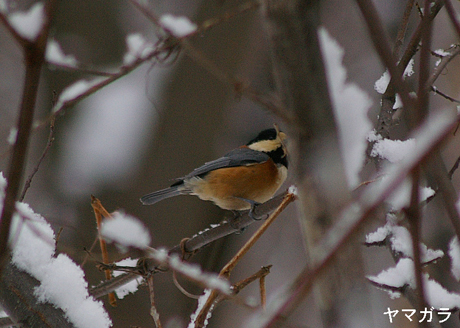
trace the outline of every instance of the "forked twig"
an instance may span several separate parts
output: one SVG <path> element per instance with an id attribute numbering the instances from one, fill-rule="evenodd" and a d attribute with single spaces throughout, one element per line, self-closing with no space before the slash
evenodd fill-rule
<path id="1" fill-rule="evenodd" d="M 254 10 L 260 6 L 259 2 L 249 1 L 238 6 L 231 11 L 227 12 L 222 15 L 205 21 L 193 32 L 183 37 L 177 38 L 171 35 L 170 37 L 177 41 L 185 52 L 185 54 L 206 70 L 221 82 L 232 86 L 236 95 L 243 95 L 254 102 L 259 104 L 271 112 L 275 114 L 281 119 L 287 122 L 291 122 L 292 116 L 290 113 L 283 105 L 276 96 L 263 94 L 255 90 L 247 83 L 245 83 L 236 77 L 225 71 L 217 65 L 189 42 L 189 38 L 202 33 L 217 25 L 227 21 L 244 13 L 249 11 Z M 161 27 L 158 17 L 147 8 L 135 0 L 131 0 L 134 6 L 139 10 L 153 23 L 157 26 Z"/>
<path id="2" fill-rule="evenodd" d="M 268 228 L 285 208 L 292 202 L 294 201 L 296 196 L 292 193 L 287 193 L 282 202 L 278 207 L 269 217 L 259 228 L 254 234 L 228 263 L 224 267 L 220 272 L 219 276 L 226 278 L 228 278 L 236 265 L 241 259 L 253 246 L 265 232 Z M 200 312 L 197 316 L 195 324 L 197 328 L 202 326 L 213 306 L 219 294 L 216 290 L 213 290 L 210 295 Z"/>
<path id="3" fill-rule="evenodd" d="M 426 158 L 435 151 L 437 146 L 444 140 L 453 126 L 460 119 L 447 111 L 420 127 L 413 136 L 419 143 L 413 155 L 402 162 L 398 166 L 385 182 L 383 186 L 378 187 L 368 186 L 368 192 L 362 194 L 361 199 L 351 204 L 341 213 L 338 221 L 326 234 L 312 253 L 316 261 L 310 266 L 306 266 L 296 279 L 283 288 L 281 293 L 277 295 L 276 302 L 267 306 L 267 311 L 257 313 L 251 322 L 255 328 L 274 327 L 278 321 L 291 313 L 310 291 L 314 283 L 329 266 L 353 235 L 361 229 L 363 225 L 372 215 L 378 211 L 380 205 L 405 178 L 417 166 Z M 431 132 L 430 138 L 426 137 L 427 130 Z"/>
<path id="4" fill-rule="evenodd" d="M 91 204 L 93 208 L 95 215 L 97 224 L 97 228 L 99 233 L 99 239 L 102 256 L 103 264 L 109 264 L 110 262 L 108 254 L 106 242 L 105 241 L 100 234 L 101 230 L 102 221 L 102 217 L 108 218 L 112 217 L 102 205 L 99 199 L 91 195 Z M 109 302 L 114 308 L 117 304 L 115 294 L 112 292 L 108 294 Z M 111 280 L 112 276 L 111 271 L 107 269 L 105 273 L 106 280 Z"/>
<path id="5" fill-rule="evenodd" d="M 13 147 L 8 169 L 7 184 L 5 192 L 4 203 L 0 217 L 0 271 L 8 259 L 9 251 L 8 242 L 12 218 L 14 213 L 25 166 L 27 151 L 31 134 L 33 119 L 42 67 L 45 61 L 44 55 L 46 50 L 48 36 L 52 19 L 58 4 L 57 0 L 49 0 L 44 6 L 44 23 L 35 40 L 31 41 L 20 38 L 18 33 L 9 23 L 6 15 L 2 13 L 0 17 L 15 38 L 19 41 L 23 48 L 25 65 L 24 87 L 23 88 L 17 124 L 17 136 Z"/>

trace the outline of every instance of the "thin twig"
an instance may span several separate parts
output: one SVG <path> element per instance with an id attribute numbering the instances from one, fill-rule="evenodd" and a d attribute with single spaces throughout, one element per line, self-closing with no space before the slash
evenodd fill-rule
<path id="1" fill-rule="evenodd" d="M 147 279 L 149 290 L 150 301 L 151 305 L 150 310 L 150 314 L 152 317 L 154 321 L 156 328 L 162 328 L 162 323 L 161 325 L 160 317 L 155 304 L 154 292 L 153 275 L 149 275 L 149 277 L 147 277 Z"/>
<path id="2" fill-rule="evenodd" d="M 240 231 L 246 227 L 253 224 L 258 221 L 253 218 L 260 219 L 264 219 L 280 205 L 287 193 L 287 191 L 278 195 L 264 203 L 256 207 L 253 213 L 253 217 L 248 215 L 249 210 L 242 213 L 237 219 L 230 222 L 224 222 L 218 225 L 214 225 L 210 228 L 187 239 L 169 250 L 168 255 L 177 254 L 182 255 L 184 252 L 189 253 L 197 252 L 216 240 L 223 238 L 229 235 Z M 131 269 L 128 274 L 115 277 L 111 281 L 106 281 L 95 287 L 91 290 L 91 294 L 98 298 L 108 294 L 117 288 L 135 279 L 141 273 L 154 273 L 158 272 L 158 263 L 152 259 L 148 258 L 143 258 L 139 261 L 142 268 L 140 273 L 138 268 L 134 270 Z M 93 244 L 90 250 L 94 247 L 98 239 L 96 239 Z M 85 258 L 85 263 L 89 255 L 89 253 Z"/>
<path id="3" fill-rule="evenodd" d="M 272 265 L 267 265 L 269 266 L 263 266 L 260 270 L 248 277 L 234 284 L 232 287 L 234 294 L 237 294 L 248 285 L 256 280 L 265 278 L 270 272 Z"/>
<path id="4" fill-rule="evenodd" d="M 204 32 L 214 27 L 237 17 L 239 17 L 244 13 L 255 10 L 260 7 L 260 2 L 256 1 L 249 1 L 239 5 L 232 9 L 223 13 L 223 14 L 217 16 L 206 20 L 198 27 L 196 31 L 187 36 L 188 37 L 194 35 L 199 35 Z"/>
<path id="5" fill-rule="evenodd" d="M 278 321 L 290 314 L 305 297 L 311 289 L 313 284 L 330 265 L 354 234 L 362 229 L 364 223 L 379 210 L 380 204 L 390 195 L 412 170 L 422 162 L 446 137 L 452 127 L 458 120 L 454 118 L 452 113 L 444 112 L 437 119 L 422 126 L 413 137 L 420 141 L 417 147 L 417 151 L 409 158 L 399 164 L 398 170 L 387 179 L 384 186 L 373 189 L 373 185 L 368 186 L 368 192 L 363 193 L 360 199 L 351 204 L 341 213 L 338 221 L 326 234 L 312 252 L 316 261 L 310 266 L 306 266 L 293 282 L 289 283 L 278 296 L 277 301 L 269 305 L 266 312 L 259 312 L 254 319 L 254 327 L 275 327 Z M 430 138 L 422 138 L 428 130 L 434 132 Z M 431 129 L 441 123 L 435 131 Z"/>
<path id="6" fill-rule="evenodd" d="M 450 180 L 452 179 L 453 175 L 458 168 L 460 164 L 460 156 L 459 156 L 449 172 L 449 174 L 448 175 Z"/>
<path id="7" fill-rule="evenodd" d="M 281 119 L 287 122 L 291 122 L 292 116 L 289 112 L 278 98 L 268 95 L 262 94 L 251 88 L 248 83 L 244 83 L 234 76 L 219 67 L 200 51 L 193 46 L 189 41 L 190 38 L 207 30 L 217 25 L 227 21 L 248 11 L 256 9 L 260 6 L 259 2 L 255 2 L 249 1 L 222 15 L 205 21 L 196 31 L 178 39 L 171 35 L 170 37 L 178 42 L 185 51 L 187 55 L 221 82 L 225 84 L 230 84 L 233 88 L 236 94 L 245 96 L 252 101 L 261 105 L 276 115 Z M 147 8 L 135 0 L 130 1 L 139 10 L 153 23 L 158 26 L 162 26 L 159 22 L 159 18 Z"/>
<path id="8" fill-rule="evenodd" d="M 406 213 L 409 223 L 413 253 L 414 273 L 416 284 L 416 297 L 414 305 L 418 312 L 422 310 L 426 306 L 425 293 L 425 289 L 423 279 L 420 245 L 421 221 L 421 216 L 419 204 L 420 204 L 419 184 L 420 178 L 420 169 L 418 166 L 412 173 L 412 188 L 410 205 Z M 425 327 L 425 324 L 421 325 Z"/>
<path id="9" fill-rule="evenodd" d="M 431 86 L 431 90 L 436 94 L 437 94 L 448 100 L 452 102 L 459 103 L 460 103 L 460 100 L 458 100 L 442 92 L 437 88 L 435 86 Z"/>
<path id="10" fill-rule="evenodd" d="M 450 62 L 453 59 L 458 55 L 460 54 L 460 46 L 456 45 L 453 46 L 454 50 L 448 55 L 446 55 L 442 56 L 440 63 L 437 65 L 429 79 L 426 81 L 427 86 L 432 86 Z"/>
<path id="11" fill-rule="evenodd" d="M 117 73 L 111 72 L 100 71 L 95 69 L 84 67 L 80 64 L 76 65 L 78 66 L 73 66 L 60 63 L 51 62 L 47 62 L 48 64 L 54 68 L 57 68 L 62 70 L 71 71 L 77 71 L 75 72 L 86 74 L 98 76 L 104 76 L 108 77 L 113 76 Z"/>
<path id="12" fill-rule="evenodd" d="M 82 267 L 84 267 L 90 256 L 94 248 L 97 244 L 99 239 L 99 236 L 96 236 L 90 248 L 88 249 L 84 258 L 80 265 Z"/>
<path id="13" fill-rule="evenodd" d="M 201 295 L 199 295 L 193 294 L 189 292 L 181 285 L 177 279 L 177 276 L 176 271 L 173 271 L 173 282 L 176 287 L 182 294 L 189 298 L 194 299 L 199 299 Z"/>
<path id="14" fill-rule="evenodd" d="M 220 272 L 219 276 L 226 278 L 228 278 L 236 265 L 242 258 L 253 246 L 265 232 L 268 228 L 285 208 L 292 202 L 295 200 L 295 194 L 288 193 L 284 198 L 282 203 L 278 207 L 270 216 L 259 228 L 254 234 L 228 263 L 224 267 Z M 199 314 L 197 315 L 196 322 L 196 327 L 202 327 L 208 315 L 211 310 L 214 303 L 219 294 L 216 290 L 213 290 Z"/>
<path id="15" fill-rule="evenodd" d="M 32 180 L 37 172 L 38 172 L 40 166 L 42 162 L 46 156 L 54 141 L 54 134 L 55 118 L 52 118 L 50 124 L 50 129 L 48 138 L 47 143 L 43 151 L 41 156 L 38 161 L 32 172 L 29 176 L 24 185 L 24 187 L 21 196 L 19 197 L 19 201 L 23 201 L 27 192 L 31 185 Z"/>
<path id="16" fill-rule="evenodd" d="M 262 309 L 264 309 L 265 311 L 266 305 L 266 292 L 265 279 L 266 275 L 260 277 L 259 281 L 260 291 L 260 296 Z"/>
<path id="17" fill-rule="evenodd" d="M 409 62 L 414 56 L 418 50 L 420 42 L 421 36 L 421 30 L 423 22 L 421 21 L 417 27 L 411 38 L 405 51 L 398 64 L 398 65 L 402 70 L 407 66 Z M 429 13 L 429 18 L 433 21 L 443 6 L 443 0 L 436 0 L 434 4 Z"/>
<path id="18" fill-rule="evenodd" d="M 102 224 L 102 219 L 103 215 L 107 220 L 112 217 L 102 205 L 99 199 L 91 195 L 91 204 L 93 208 L 97 224 L 97 228 L 99 233 L 99 239 L 102 257 L 103 264 L 109 264 L 110 262 L 108 254 L 106 242 L 102 237 L 100 233 Z M 109 293 L 108 298 L 109 296 L 109 302 L 111 306 L 116 307 L 117 303 L 116 297 L 114 293 Z M 112 276 L 111 271 L 107 269 L 105 273 L 106 280 L 111 280 Z"/>
<path id="19" fill-rule="evenodd" d="M 403 74 L 405 66 L 403 67 L 396 65 L 397 61 L 393 54 L 389 45 L 389 42 L 382 23 L 374 4 L 371 0 L 356 0 L 367 24 L 366 25 L 369 30 L 369 34 L 373 42 L 375 48 L 380 58 L 391 75 L 391 80 L 389 85 L 394 86 L 394 90 L 397 90 L 406 109 L 412 108 L 413 104 L 413 100 L 410 96 L 410 89 L 406 82 L 403 79 Z"/>
<path id="20" fill-rule="evenodd" d="M 58 96 L 58 107 L 55 106 L 52 113 L 45 119 L 39 122 L 35 123 L 35 128 L 39 128 L 46 124 L 58 116 L 62 114 L 65 109 L 74 105 L 78 102 L 88 97 L 106 86 L 130 73 L 143 64 L 152 60 L 162 61 L 170 57 L 177 49 L 178 51 L 177 44 L 173 39 L 166 39 L 161 41 L 156 48 L 150 53 L 144 57 L 138 58 L 128 65 L 122 66 L 117 72 L 109 74 L 90 87 L 84 92 L 79 94 L 73 98 L 61 102 Z"/>
<path id="21" fill-rule="evenodd" d="M 442 0 L 444 1 L 444 5 L 445 7 L 449 17 L 457 34 L 457 37 L 460 38 L 460 23 L 457 17 L 458 14 L 456 13 L 450 0 Z"/>
<path id="22" fill-rule="evenodd" d="M 415 0 L 408 0 L 403 16 L 401 24 L 397 34 L 395 45 L 393 51 L 395 58 L 399 58 L 400 54 L 404 41 L 405 36 L 407 31 L 408 23 L 409 25 L 409 20 Z"/>

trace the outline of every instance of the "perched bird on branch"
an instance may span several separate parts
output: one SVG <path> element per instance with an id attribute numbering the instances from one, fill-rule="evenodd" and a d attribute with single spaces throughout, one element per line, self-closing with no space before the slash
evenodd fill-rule
<path id="1" fill-rule="evenodd" d="M 272 128 L 263 131 L 245 145 L 231 151 L 222 157 L 207 163 L 181 178 L 169 187 L 143 196 L 140 200 L 144 205 L 150 205 L 170 197 L 181 195 L 195 195 L 204 200 L 210 200 L 223 209 L 235 211 L 240 211 L 254 208 L 257 204 L 265 202 L 273 196 L 286 179 L 288 163 L 286 149 L 284 143 L 286 137 L 285 133 L 281 132 L 276 128 Z"/>

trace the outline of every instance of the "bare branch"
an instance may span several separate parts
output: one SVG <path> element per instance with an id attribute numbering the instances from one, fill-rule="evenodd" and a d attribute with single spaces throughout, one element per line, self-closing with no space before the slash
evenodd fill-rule
<path id="1" fill-rule="evenodd" d="M 414 274 L 416 282 L 416 297 L 414 306 L 419 312 L 426 306 L 425 293 L 425 288 L 422 276 L 422 268 L 420 246 L 421 222 L 421 216 L 419 204 L 420 204 L 419 186 L 420 176 L 420 167 L 414 169 L 412 173 L 412 188 L 410 205 L 406 212 L 409 223 L 412 243 L 414 268 Z"/>
<path id="2" fill-rule="evenodd" d="M 100 234 L 101 230 L 102 222 L 102 218 L 103 216 L 107 219 L 113 218 L 112 217 L 101 204 L 100 200 L 93 196 L 91 196 L 91 205 L 93 209 L 95 215 L 99 237 L 99 241 L 101 250 L 102 258 L 103 263 L 107 264 L 111 263 L 109 259 L 106 242 Z M 114 293 L 109 293 L 109 302 L 111 306 L 116 307 L 117 305 L 117 301 Z M 105 270 L 105 274 L 106 280 L 112 280 L 112 275 L 110 270 Z"/>
<path id="3" fill-rule="evenodd" d="M 268 228 L 285 208 L 292 202 L 295 200 L 295 194 L 287 193 L 282 202 L 278 207 L 262 225 L 245 244 L 238 252 L 221 270 L 219 276 L 222 277 L 228 278 L 236 265 L 241 259 L 253 246 L 265 232 Z M 205 304 L 202 308 L 200 312 L 197 316 L 195 323 L 195 327 L 202 327 L 217 298 L 219 294 L 217 290 L 213 290 L 210 295 Z"/>
<path id="4" fill-rule="evenodd" d="M 17 136 L 13 148 L 8 170 L 7 185 L 5 193 L 4 205 L 0 217 L 0 270 L 8 258 L 9 251 L 7 245 L 12 216 L 15 210 L 15 203 L 18 197 L 21 182 L 23 174 L 32 125 L 40 77 L 41 69 L 45 61 L 45 53 L 50 25 L 58 3 L 56 0 L 49 0 L 45 6 L 46 19 L 43 27 L 35 41 L 23 44 L 23 48 L 25 59 L 26 70 L 17 126 Z"/>
<path id="5" fill-rule="evenodd" d="M 440 62 L 436 67 L 430 78 L 426 81 L 427 85 L 432 86 L 439 76 L 444 70 L 450 62 L 453 59 L 458 55 L 460 54 L 460 46 L 456 45 L 453 46 L 453 51 L 450 52 L 449 55 L 443 55 Z"/>
<path id="6" fill-rule="evenodd" d="M 54 141 L 54 129 L 55 119 L 53 118 L 50 123 L 50 130 L 48 138 L 47 143 L 43 151 L 41 156 L 38 161 L 32 172 L 29 176 L 25 183 L 22 193 L 19 198 L 19 201 L 23 201 L 27 192 L 36 173 L 37 173 L 42 162 L 46 156 Z"/>
<path id="7" fill-rule="evenodd" d="M 161 325 L 160 317 L 155 304 L 154 289 L 153 279 L 153 275 L 150 275 L 147 279 L 149 289 L 150 303 L 151 303 L 150 314 L 152 317 L 154 321 L 156 328 L 162 328 L 162 323 Z"/>
<path id="8" fill-rule="evenodd" d="M 446 94 L 442 92 L 437 88 L 435 86 L 431 86 L 431 89 L 434 93 L 439 95 L 448 100 L 452 102 L 459 103 L 460 103 L 460 100 L 454 99 L 456 98 L 451 97 Z"/>
<path id="9" fill-rule="evenodd" d="M 311 267 L 306 267 L 293 282 L 289 283 L 277 297 L 276 304 L 269 304 L 265 313 L 257 313 L 254 319 L 254 327 L 272 327 L 279 320 L 293 311 L 310 290 L 314 282 L 330 265 L 335 257 L 339 253 L 354 234 L 361 229 L 364 223 L 378 211 L 380 205 L 414 168 L 418 166 L 445 138 L 454 124 L 459 120 L 454 118 L 452 113 L 446 111 L 438 117 L 432 119 L 417 130 L 413 137 L 418 140 L 417 149 L 410 158 L 403 160 L 394 170 L 381 187 L 370 185 L 367 191 L 363 193 L 360 199 L 349 206 L 341 213 L 338 222 L 326 234 L 314 251 L 316 260 Z"/>
<path id="10" fill-rule="evenodd" d="M 405 36 L 409 22 L 409 20 L 415 0 L 408 0 L 403 16 L 401 24 L 397 34 L 395 45 L 393 50 L 393 54 L 397 59 L 400 55 L 400 54 L 404 41 Z"/>
<path id="11" fill-rule="evenodd" d="M 443 0 L 446 10 L 454 28 L 457 34 L 457 38 L 460 38 L 460 23 L 457 17 L 457 13 L 456 13 L 450 0 Z"/>

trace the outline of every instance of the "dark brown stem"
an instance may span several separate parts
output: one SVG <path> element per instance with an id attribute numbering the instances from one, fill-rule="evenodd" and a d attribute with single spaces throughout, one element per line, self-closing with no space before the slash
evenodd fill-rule
<path id="1" fill-rule="evenodd" d="M 414 4 L 415 0 L 408 0 L 403 16 L 403 18 L 397 35 L 395 44 L 393 52 L 395 58 L 399 58 L 400 54 L 404 41 L 405 36 L 409 22 L 409 20 Z"/>
<path id="2" fill-rule="evenodd" d="M 50 0 L 45 6 L 46 18 L 46 22 L 35 42 L 25 42 L 23 45 L 24 57 L 26 68 L 23 91 L 17 124 L 17 136 L 13 148 L 8 170 L 7 181 L 7 185 L 5 193 L 4 205 L 1 213 L 0 224 L 0 270 L 4 265 L 9 256 L 8 244 L 8 240 L 12 217 L 15 211 L 15 204 L 18 196 L 23 175 L 33 120 L 41 69 L 45 61 L 45 53 L 49 29 L 54 12 L 57 6 L 57 0 Z"/>
<path id="3" fill-rule="evenodd" d="M 24 185 L 24 187 L 20 197 L 19 196 L 19 201 L 23 201 L 27 192 L 31 185 L 33 179 L 36 173 L 37 173 L 42 162 L 46 156 L 54 141 L 54 129 L 55 119 L 53 118 L 50 123 L 50 130 L 48 138 L 47 143 L 43 152 L 32 172 L 29 176 Z"/>
<path id="4" fill-rule="evenodd" d="M 460 38 L 460 23 L 457 17 L 457 13 L 456 13 L 450 0 L 443 0 L 446 10 L 454 28 L 457 34 L 457 37 Z"/>
<path id="5" fill-rule="evenodd" d="M 384 29 L 380 18 L 374 4 L 369 0 L 356 0 L 366 22 L 367 27 L 369 30 L 369 34 L 376 50 L 380 58 L 391 75 L 391 80 L 389 86 L 394 87 L 391 93 L 394 98 L 394 92 L 398 92 L 400 96 L 405 108 L 408 109 L 413 107 L 413 101 L 409 94 L 411 90 L 403 79 L 403 74 L 405 66 L 401 67 L 396 64 L 397 60 L 394 56 L 389 45 L 389 42 Z M 387 89 L 386 95 L 389 91 Z"/>
<path id="6" fill-rule="evenodd" d="M 419 204 L 420 204 L 419 186 L 420 176 L 420 169 L 416 168 L 412 173 L 412 189 L 410 207 L 406 212 L 409 223 L 409 225 L 411 236 L 413 252 L 414 272 L 416 283 L 415 303 L 414 305 L 418 312 L 422 310 L 426 305 L 423 278 L 420 247 L 421 217 Z"/>

